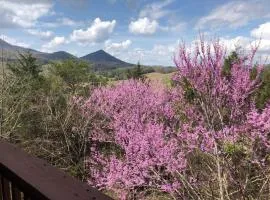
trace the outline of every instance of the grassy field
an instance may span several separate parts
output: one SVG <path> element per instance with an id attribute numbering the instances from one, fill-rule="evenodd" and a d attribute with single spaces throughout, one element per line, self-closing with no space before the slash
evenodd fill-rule
<path id="1" fill-rule="evenodd" d="M 144 75 L 147 79 L 154 82 L 158 82 L 164 84 L 169 87 L 171 86 L 171 81 L 170 83 L 171 78 L 175 72 L 169 73 L 166 74 L 157 72 L 152 72 L 154 73 L 149 73 Z M 114 85 L 124 80 L 111 80 L 110 82 L 109 80 L 109 85 Z"/>
<path id="2" fill-rule="evenodd" d="M 168 86 L 170 86 L 171 83 L 170 82 L 172 76 L 173 76 L 174 73 L 175 72 L 166 74 L 155 72 L 151 73 L 145 75 L 149 80 L 154 81 L 160 82 Z"/>

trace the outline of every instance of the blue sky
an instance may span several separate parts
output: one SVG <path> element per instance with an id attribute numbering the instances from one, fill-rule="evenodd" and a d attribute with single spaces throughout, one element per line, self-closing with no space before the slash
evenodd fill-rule
<path id="1" fill-rule="evenodd" d="M 65 50 L 77 56 L 81 56 L 102 49 L 127 62 L 135 63 L 139 61 L 143 64 L 154 65 L 173 65 L 172 58 L 180 40 L 190 44 L 197 39 L 199 32 L 210 38 L 216 36 L 231 50 L 237 45 L 246 48 L 251 44 L 261 41 L 261 47 L 259 53 L 263 58 L 270 54 L 270 0 L 0 0 L 0 37 L 13 44 L 33 48 L 41 51 L 50 52 Z"/>

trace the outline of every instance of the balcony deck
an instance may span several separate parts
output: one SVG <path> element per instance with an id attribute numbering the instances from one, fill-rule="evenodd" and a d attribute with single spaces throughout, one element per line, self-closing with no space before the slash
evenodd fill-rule
<path id="1" fill-rule="evenodd" d="M 81 182 L 52 166 L 45 161 L 27 154 L 19 148 L 4 141 L 0 141 L 0 200 L 108 200 L 112 199 L 99 191 Z"/>

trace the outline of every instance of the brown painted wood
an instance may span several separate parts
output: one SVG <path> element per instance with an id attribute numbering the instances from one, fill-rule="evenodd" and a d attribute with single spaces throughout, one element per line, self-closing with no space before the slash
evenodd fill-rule
<path id="1" fill-rule="evenodd" d="M 67 175 L 58 169 L 50 165 L 43 160 L 37 158 L 29 155 L 24 152 L 17 147 L 3 141 L 0 141 L 0 174 L 2 174 L 13 183 L 28 197 L 34 200 L 93 200 L 111 200 L 111 198 L 103 194 L 97 190 Z"/>
<path id="2" fill-rule="evenodd" d="M 34 199 L 43 200 L 48 200 L 48 198 L 42 194 L 39 190 L 30 184 L 21 177 L 12 171 L 12 170 L 1 163 L 0 164 L 0 169 L 1 173 L 5 175 L 5 177 L 14 183 L 24 192 L 31 195 L 28 196 L 30 196 Z M 0 156 L 1 158 L 1 154 Z M 26 168 L 25 170 L 27 170 Z"/>
<path id="3" fill-rule="evenodd" d="M 2 177 L 2 184 L 3 196 L 3 200 L 11 200 L 11 190 L 10 183 L 6 178 Z"/>
<path id="4" fill-rule="evenodd" d="M 23 196 L 23 200 L 31 200 L 30 197 L 24 194 Z"/>
<path id="5" fill-rule="evenodd" d="M 0 173 L 0 200 L 3 200 L 3 196 L 2 183 L 2 175 Z"/>
<path id="6" fill-rule="evenodd" d="M 22 194 L 20 190 L 13 184 L 12 185 L 12 200 L 22 200 Z"/>

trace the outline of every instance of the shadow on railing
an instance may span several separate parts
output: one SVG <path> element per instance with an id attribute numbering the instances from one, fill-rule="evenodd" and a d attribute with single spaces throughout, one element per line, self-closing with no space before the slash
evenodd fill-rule
<path id="1" fill-rule="evenodd" d="M 111 199 L 97 190 L 71 177 L 40 159 L 27 154 L 15 146 L 0 140 L 0 200 L 109 200 Z"/>

